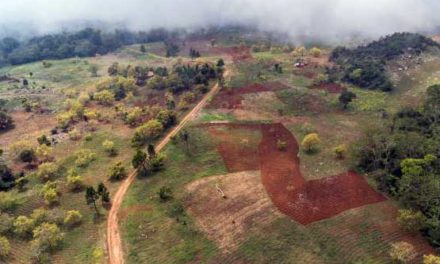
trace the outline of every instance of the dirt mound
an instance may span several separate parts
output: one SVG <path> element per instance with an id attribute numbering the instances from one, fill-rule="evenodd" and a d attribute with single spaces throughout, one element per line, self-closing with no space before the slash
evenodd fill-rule
<path id="1" fill-rule="evenodd" d="M 346 210 L 386 200 L 385 198 L 370 187 L 363 177 L 353 172 L 349 172 L 313 181 L 306 181 L 300 171 L 299 147 L 298 143 L 290 131 L 281 124 L 244 125 L 218 124 L 214 127 L 229 127 L 223 131 L 211 132 L 220 137 L 220 145 L 219 149 L 227 167 L 231 171 L 237 171 L 241 169 L 240 165 L 248 169 L 258 169 L 257 161 L 259 161 L 262 182 L 272 201 L 279 210 L 304 225 L 334 216 Z M 262 137 L 257 151 L 240 149 L 235 140 L 231 140 L 235 132 L 229 129 L 243 129 L 247 126 L 251 129 L 261 129 Z M 278 150 L 276 143 L 280 140 L 286 142 L 287 147 L 285 151 Z"/>
<path id="2" fill-rule="evenodd" d="M 207 177 L 193 182 L 186 186 L 188 194 L 185 204 L 188 209 L 189 214 L 194 217 L 198 225 L 207 235 L 211 239 L 217 243 L 222 250 L 229 251 L 236 249 L 245 238 L 252 228 L 261 228 L 271 222 L 279 216 L 276 208 L 271 202 L 260 181 L 260 173 L 257 171 L 245 171 L 223 175 Z M 225 199 L 219 189 L 223 192 L 226 198 Z"/>
<path id="3" fill-rule="evenodd" d="M 289 88 L 283 84 L 279 82 L 268 82 L 270 83 L 258 84 L 252 84 L 242 87 L 233 88 L 229 90 L 222 89 L 210 103 L 208 107 L 214 109 L 222 108 L 227 109 L 235 109 L 240 108 L 243 100 L 244 100 L 243 96 L 244 94 L 264 92 L 267 91 L 274 91 Z"/>
<path id="4" fill-rule="evenodd" d="M 311 88 L 318 89 L 319 89 L 327 91 L 330 93 L 340 93 L 347 90 L 347 89 L 339 84 L 335 83 L 322 83 L 316 86 L 314 86 Z"/>

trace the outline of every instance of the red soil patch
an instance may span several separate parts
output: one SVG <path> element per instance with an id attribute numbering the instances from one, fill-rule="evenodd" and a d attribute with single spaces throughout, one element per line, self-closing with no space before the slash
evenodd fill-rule
<path id="1" fill-rule="evenodd" d="M 316 86 L 314 86 L 311 88 L 318 89 L 319 89 L 327 91 L 331 93 L 340 93 L 347 90 L 347 89 L 339 84 L 335 83 L 322 83 Z"/>
<path id="2" fill-rule="evenodd" d="M 250 48 L 245 46 L 239 47 L 240 46 L 236 46 L 232 47 L 222 47 L 217 49 L 222 53 L 225 53 L 232 57 L 233 62 L 237 64 L 243 61 L 247 61 L 251 59 L 252 59 Z"/>
<path id="3" fill-rule="evenodd" d="M 281 124 L 273 124 L 251 125 L 252 129 L 259 127 L 262 132 L 262 139 L 259 146 L 259 157 L 262 182 L 272 201 L 279 210 L 304 225 L 334 216 L 344 211 L 365 205 L 380 202 L 386 199 L 369 186 L 363 177 L 353 172 L 349 172 L 317 180 L 306 181 L 301 174 L 298 155 L 299 147 L 298 143 L 290 131 Z M 234 171 L 240 168 L 234 164 L 238 162 L 255 166 L 256 161 L 254 155 L 237 149 L 232 142 L 224 145 L 220 152 L 225 161 L 227 167 Z M 284 151 L 278 150 L 277 145 L 278 140 L 286 141 L 288 148 Z M 247 125 L 238 125 L 242 128 Z M 233 161 L 231 157 L 238 160 Z M 252 167 L 246 169 L 256 169 Z"/>
<path id="4" fill-rule="evenodd" d="M 249 143 L 247 138 L 243 138 L 238 143 L 236 138 L 231 137 L 230 126 L 223 128 L 227 128 L 224 130 L 220 130 L 215 128 L 211 126 L 209 129 L 210 134 L 220 141 L 218 145 L 218 150 L 223 158 L 225 165 L 230 172 L 238 172 L 243 171 L 258 170 L 260 161 L 257 147 Z M 240 129 L 259 130 L 259 125 L 253 126 L 250 125 L 244 126 L 237 125 L 232 127 L 235 129 L 242 128 Z"/>
<path id="5" fill-rule="evenodd" d="M 243 100 L 244 100 L 243 95 L 245 94 L 262 92 L 269 91 L 274 91 L 289 88 L 283 84 L 279 82 L 269 82 L 271 83 L 259 84 L 251 84 L 243 87 L 237 88 L 233 88 L 229 90 L 221 90 L 213 99 L 210 103 L 208 107 L 216 109 L 220 108 L 229 109 L 235 109 L 240 108 Z"/>

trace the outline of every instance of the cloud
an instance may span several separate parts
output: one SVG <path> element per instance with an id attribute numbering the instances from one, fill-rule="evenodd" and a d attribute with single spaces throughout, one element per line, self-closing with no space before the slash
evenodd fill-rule
<path id="1" fill-rule="evenodd" d="M 0 1 L 0 26 L 4 28 L 27 27 L 40 33 L 50 32 L 65 29 L 80 22 L 99 22 L 116 25 L 123 25 L 135 30 L 146 30 L 157 27 L 165 27 L 169 28 L 182 27 L 191 29 L 205 26 L 234 23 L 255 25 L 261 29 L 283 33 L 293 38 L 302 36 L 318 39 L 334 39 L 343 38 L 355 34 L 368 37 L 374 37 L 399 31 L 428 31 L 436 29 L 440 24 L 440 4 L 438 0 L 62 0 L 21 0 L 7 1 Z"/>

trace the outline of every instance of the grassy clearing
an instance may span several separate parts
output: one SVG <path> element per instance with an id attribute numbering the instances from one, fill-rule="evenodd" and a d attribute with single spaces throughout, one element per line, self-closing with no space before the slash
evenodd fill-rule
<path id="1" fill-rule="evenodd" d="M 168 145 L 164 152 L 167 156 L 166 169 L 150 177 L 139 179 L 132 185 L 124 201 L 122 211 L 129 210 L 128 214 L 121 222 L 123 233 L 123 240 L 126 244 L 127 263 L 185 263 L 191 261 L 201 262 L 214 256 L 216 247 L 199 232 L 195 226 L 193 220 L 180 210 L 185 194 L 185 185 L 194 180 L 207 176 L 227 173 L 222 160 L 214 145 L 210 140 L 207 132 L 200 128 L 189 128 L 190 138 L 189 152 L 183 143 Z M 162 186 L 167 186 L 172 190 L 173 200 L 166 202 L 160 202 L 157 193 Z M 144 210 L 133 209 L 140 205 L 149 205 L 152 209 Z"/>

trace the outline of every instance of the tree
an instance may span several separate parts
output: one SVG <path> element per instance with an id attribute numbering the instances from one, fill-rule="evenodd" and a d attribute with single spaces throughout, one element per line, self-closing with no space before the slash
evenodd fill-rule
<path id="1" fill-rule="evenodd" d="M 75 161 L 75 165 L 79 167 L 87 167 L 90 163 L 96 159 L 96 154 L 94 153 L 89 149 L 83 149 L 78 151 L 77 151 L 75 155 L 76 159 Z"/>
<path id="2" fill-rule="evenodd" d="M 0 131 L 4 131 L 10 129 L 14 127 L 14 121 L 13 121 L 11 116 L 6 113 L 6 111 L 0 109 Z"/>
<path id="3" fill-rule="evenodd" d="M 110 155 L 108 156 L 113 156 L 117 154 L 117 151 L 114 145 L 115 145 L 114 142 L 109 140 L 105 140 L 102 144 L 103 147 L 105 152 L 106 152 Z"/>
<path id="4" fill-rule="evenodd" d="M 141 146 L 147 141 L 152 140 L 159 136 L 162 132 L 163 130 L 163 126 L 161 122 L 156 119 L 151 119 L 153 120 L 150 120 L 145 124 L 137 128 L 135 132 L 134 136 L 132 140 L 132 143 L 137 146 Z"/>
<path id="5" fill-rule="evenodd" d="M 147 154 L 141 150 L 139 149 L 138 149 L 132 159 L 132 164 L 135 169 L 140 169 L 141 167 L 145 167 L 143 168 L 146 169 L 145 165 L 147 158 Z"/>
<path id="6" fill-rule="evenodd" d="M 69 210 L 71 211 L 67 211 L 66 216 L 64 219 L 64 225 L 65 225 L 69 227 L 73 227 L 79 225 L 81 222 L 83 217 L 81 213 L 79 211 L 75 210 Z"/>
<path id="7" fill-rule="evenodd" d="M 343 108 L 343 109 L 347 109 L 349 103 L 353 101 L 352 100 L 356 98 L 356 94 L 352 92 L 348 91 L 343 91 L 340 95 L 338 99 L 341 104 L 342 104 Z"/>
<path id="8" fill-rule="evenodd" d="M 75 169 L 71 169 L 68 171 L 67 180 L 67 184 L 68 188 L 72 191 L 79 191 L 83 189 L 85 185 L 84 186 L 84 181 L 82 176 L 78 175 Z"/>
<path id="9" fill-rule="evenodd" d="M 9 255 L 11 251 L 11 247 L 9 241 L 6 237 L 2 236 L 0 236 L 0 258 L 4 258 L 8 256 Z"/>
<path id="10" fill-rule="evenodd" d="M 423 264 L 440 264 L 440 257 L 438 256 L 436 256 L 431 254 L 429 255 L 424 255 L 423 258 Z"/>
<path id="11" fill-rule="evenodd" d="M 100 214 L 99 211 L 96 205 L 96 201 L 99 199 L 99 195 L 96 191 L 93 186 L 90 186 L 86 188 L 86 190 L 85 197 L 87 205 L 89 205 L 89 206 L 93 204 L 97 216 L 101 215 Z"/>
<path id="12" fill-rule="evenodd" d="M 160 153 L 159 154 L 152 156 L 150 156 L 148 160 L 148 164 L 152 171 L 155 172 L 159 171 L 160 170 L 164 168 L 166 156 Z"/>
<path id="13" fill-rule="evenodd" d="M 102 204 L 103 207 L 111 202 L 110 195 L 110 194 L 106 186 L 102 183 L 100 183 L 97 188 L 97 193 L 101 196 L 101 200 Z"/>
<path id="14" fill-rule="evenodd" d="M 6 190 L 14 186 L 15 181 L 15 177 L 13 176 L 12 172 L 8 166 L 4 164 L 0 164 L 0 190 Z"/>
<path id="15" fill-rule="evenodd" d="M 155 147 L 153 144 L 149 144 L 147 148 L 147 152 L 149 157 L 154 157 L 156 156 L 156 152 Z"/>
<path id="16" fill-rule="evenodd" d="M 42 144 L 49 146 L 51 145 L 51 143 L 49 139 L 48 139 L 46 135 L 42 134 L 44 135 L 41 135 L 41 136 L 37 138 L 38 143 L 41 145 L 44 145 Z"/>
<path id="17" fill-rule="evenodd" d="M 315 151 L 316 151 L 318 146 L 321 142 L 317 133 L 311 133 L 307 135 L 303 138 L 302 145 L 303 147 L 307 153 L 311 153 Z"/>
<path id="18" fill-rule="evenodd" d="M 179 46 L 172 42 L 168 41 L 165 42 L 166 53 L 166 57 L 174 57 L 178 54 L 180 49 Z"/>
<path id="19" fill-rule="evenodd" d="M 140 47 L 140 51 L 143 53 L 146 53 L 146 50 L 145 45 L 142 44 Z"/>
<path id="20" fill-rule="evenodd" d="M 64 238 L 64 233 L 62 233 L 60 229 L 56 224 L 48 223 L 44 223 L 39 226 L 33 230 L 33 236 L 34 240 L 31 242 L 38 244 L 39 248 L 45 251 L 56 248 L 56 247 L 60 245 L 60 244 Z"/>
<path id="21" fill-rule="evenodd" d="M 91 77 L 98 77 L 98 66 L 94 64 L 92 64 L 91 66 L 90 64 L 89 71 L 91 75 Z"/>
<path id="22" fill-rule="evenodd" d="M 109 173 L 109 179 L 113 181 L 121 180 L 127 176 L 127 173 L 124 166 L 123 167 L 122 162 L 117 162 L 115 165 L 110 168 Z"/>
<path id="23" fill-rule="evenodd" d="M 399 262 L 400 263 L 408 263 L 413 260 L 416 254 L 414 247 L 414 246 L 406 242 L 401 241 L 403 242 L 398 242 L 391 244 L 391 248 L 389 253 L 391 258 L 395 261 Z"/>
<path id="24" fill-rule="evenodd" d="M 222 58 L 218 60 L 216 66 L 219 67 L 223 67 L 225 64 L 223 59 Z"/>
<path id="25" fill-rule="evenodd" d="M 187 130 L 183 130 L 180 134 L 181 141 L 182 139 L 185 143 L 187 151 L 189 151 L 189 132 Z"/>
<path id="26" fill-rule="evenodd" d="M 397 216 L 397 221 L 402 228 L 407 231 L 412 232 L 416 232 L 421 230 L 425 225 L 425 218 L 423 214 L 419 211 L 408 210 L 406 209 L 402 209 L 398 211 L 399 213 L 398 218 Z"/>
<path id="27" fill-rule="evenodd" d="M 18 216 L 14 222 L 13 225 L 15 235 L 16 234 L 23 237 L 31 234 L 35 224 L 33 219 L 29 218 L 25 216 Z"/>
<path id="28" fill-rule="evenodd" d="M 48 181 L 43 187 L 41 193 L 47 205 L 52 205 L 58 202 L 59 200 L 58 186 L 57 182 Z"/>

